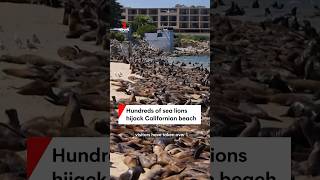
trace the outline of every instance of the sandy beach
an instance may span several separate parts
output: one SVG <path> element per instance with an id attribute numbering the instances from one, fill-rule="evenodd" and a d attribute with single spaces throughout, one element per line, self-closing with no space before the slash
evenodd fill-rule
<path id="1" fill-rule="evenodd" d="M 59 47 L 77 45 L 81 48 L 92 51 L 102 50 L 102 47 L 94 45 L 94 42 L 84 42 L 78 39 L 69 39 L 65 38 L 68 27 L 62 25 L 63 9 L 52 8 L 42 5 L 21 4 L 7 3 L 0 3 L 0 25 L 3 31 L 4 32 L 0 32 L 0 40 L 6 48 L 0 51 L 0 56 L 6 54 L 14 55 L 31 54 L 40 55 L 47 58 L 62 62 L 71 66 L 77 66 L 69 61 L 64 61 L 56 54 Z M 6 75 L 2 71 L 3 68 L 21 68 L 26 65 L 19 65 L 0 62 L 0 121 L 4 122 L 8 120 L 4 112 L 5 109 L 13 108 L 17 109 L 22 122 L 30 119 L 36 116 L 55 116 L 60 114 L 64 111 L 64 106 L 56 106 L 50 103 L 40 96 L 25 96 L 17 94 L 15 87 L 20 87 L 31 81 Z M 36 34 L 40 40 L 40 44 L 37 49 L 20 49 L 15 43 L 15 38 L 19 38 L 25 43 L 27 39 L 31 39 L 33 34 Z M 100 117 L 106 113 L 102 112 L 83 110 L 81 111 L 86 118 L 87 122 L 95 118 Z"/>

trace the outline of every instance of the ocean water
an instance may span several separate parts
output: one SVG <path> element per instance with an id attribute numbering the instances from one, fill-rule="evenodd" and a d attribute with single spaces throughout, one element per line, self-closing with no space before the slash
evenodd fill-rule
<path id="1" fill-rule="evenodd" d="M 210 56 L 202 55 L 204 56 L 183 56 L 175 57 L 171 57 L 170 56 L 169 61 L 179 62 L 178 61 L 181 63 L 183 62 L 188 66 L 192 67 L 194 63 L 195 66 L 201 66 L 199 65 L 203 64 L 203 67 L 209 68 L 210 66 Z"/>

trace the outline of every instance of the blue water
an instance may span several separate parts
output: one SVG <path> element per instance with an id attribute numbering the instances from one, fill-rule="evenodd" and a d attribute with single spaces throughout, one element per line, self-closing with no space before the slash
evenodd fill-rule
<path id="1" fill-rule="evenodd" d="M 179 57 L 171 57 L 170 56 L 169 61 L 173 61 L 175 62 L 179 61 L 181 63 L 183 62 L 188 66 L 192 67 L 194 63 L 195 66 L 200 66 L 202 63 L 204 67 L 209 68 L 210 66 L 210 57 L 208 56 L 181 56 Z M 189 64 L 190 63 L 192 64 Z"/>

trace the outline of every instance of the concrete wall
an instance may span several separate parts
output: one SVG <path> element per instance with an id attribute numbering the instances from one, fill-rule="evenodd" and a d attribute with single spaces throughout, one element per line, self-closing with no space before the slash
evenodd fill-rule
<path id="1" fill-rule="evenodd" d="M 145 37 L 144 39 L 148 42 L 151 47 L 159 49 L 166 51 L 172 51 L 174 48 L 174 35 L 173 31 L 167 30 L 160 31 L 160 30 L 156 33 L 145 33 Z"/>

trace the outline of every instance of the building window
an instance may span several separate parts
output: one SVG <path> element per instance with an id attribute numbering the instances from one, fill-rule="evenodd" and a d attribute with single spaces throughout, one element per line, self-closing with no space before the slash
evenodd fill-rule
<path id="1" fill-rule="evenodd" d="M 199 14 L 199 9 L 190 9 L 190 14 Z"/>
<path id="2" fill-rule="evenodd" d="M 197 16 L 191 16 L 190 19 L 192 21 L 199 21 L 199 17 Z"/>
<path id="3" fill-rule="evenodd" d="M 203 28 L 209 28 L 209 23 L 202 23 L 201 26 Z"/>
<path id="4" fill-rule="evenodd" d="M 139 15 L 140 14 L 146 15 L 147 13 L 147 9 L 140 9 L 139 11 Z"/>
<path id="5" fill-rule="evenodd" d="M 151 18 L 154 22 L 157 21 L 158 21 L 158 16 L 151 16 Z"/>
<path id="6" fill-rule="evenodd" d="M 161 21 L 168 21 L 169 17 L 168 19 L 168 16 L 161 16 Z"/>
<path id="7" fill-rule="evenodd" d="M 175 26 L 178 25 L 174 22 L 171 22 L 170 25 L 171 26 Z"/>
<path id="8" fill-rule="evenodd" d="M 209 21 L 209 16 L 202 16 L 201 19 L 201 21 Z"/>
<path id="9" fill-rule="evenodd" d="M 197 23 L 191 23 L 191 28 L 199 28 L 199 24 Z"/>
<path id="10" fill-rule="evenodd" d="M 188 28 L 188 26 L 189 28 L 188 23 L 180 23 L 180 28 Z"/>
<path id="11" fill-rule="evenodd" d="M 172 13 L 176 13 L 177 11 L 177 9 L 169 9 L 169 12 Z"/>
<path id="12" fill-rule="evenodd" d="M 180 9 L 180 14 L 186 15 L 189 14 L 189 9 Z"/>
<path id="13" fill-rule="evenodd" d="M 189 17 L 187 16 L 180 16 L 179 20 L 182 21 L 189 21 Z"/>
<path id="14" fill-rule="evenodd" d="M 209 9 L 201 9 L 201 14 L 204 15 L 209 15 Z"/>
<path id="15" fill-rule="evenodd" d="M 158 14 L 158 9 L 149 9 L 149 14 L 156 15 Z"/>
<path id="16" fill-rule="evenodd" d="M 161 26 L 168 26 L 168 23 L 167 22 L 163 22 L 162 24 L 161 22 Z"/>
<path id="17" fill-rule="evenodd" d="M 135 9 L 129 9 L 128 12 L 128 14 L 137 14 L 137 10 Z"/>
<path id="18" fill-rule="evenodd" d="M 177 21 L 177 16 L 171 16 L 169 17 L 170 21 Z"/>
<path id="19" fill-rule="evenodd" d="M 169 13 L 169 9 L 161 9 L 160 12 L 163 13 Z"/>

